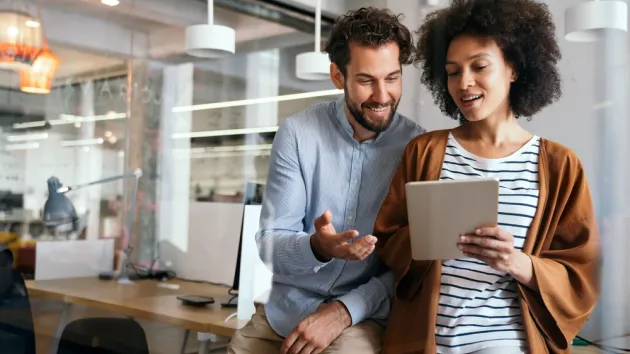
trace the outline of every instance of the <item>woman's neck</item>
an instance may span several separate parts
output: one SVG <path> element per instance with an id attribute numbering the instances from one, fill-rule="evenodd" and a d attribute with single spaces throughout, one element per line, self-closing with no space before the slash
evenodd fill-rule
<path id="1" fill-rule="evenodd" d="M 531 134 L 522 128 L 518 123 L 513 113 L 509 112 L 508 114 L 496 115 L 493 117 L 489 117 L 480 121 L 470 121 L 461 126 L 461 131 L 463 139 L 482 141 L 484 145 L 497 147 L 501 146 L 507 142 L 511 142 L 527 140 L 531 138 Z"/>

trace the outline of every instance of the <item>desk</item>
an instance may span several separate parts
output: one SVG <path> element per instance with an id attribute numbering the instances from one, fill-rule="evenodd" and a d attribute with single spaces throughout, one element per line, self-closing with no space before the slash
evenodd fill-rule
<path id="1" fill-rule="evenodd" d="M 221 299 L 227 296 L 228 287 L 207 284 L 195 283 L 173 280 L 165 283 L 180 287 L 177 289 L 158 286 L 159 282 L 152 280 L 141 280 L 128 284 L 120 284 L 115 281 L 106 281 L 91 277 L 86 278 L 34 281 L 25 281 L 30 295 L 63 302 L 64 306 L 62 318 L 56 338 L 59 338 L 65 324 L 69 306 L 73 304 L 91 307 L 125 316 L 134 317 L 162 323 L 202 333 L 210 333 L 227 337 L 231 337 L 236 330 L 244 326 L 247 321 L 237 320 L 235 316 L 225 322 L 226 318 L 235 312 L 236 308 L 224 308 L 220 306 Z M 216 303 L 202 308 L 196 308 L 182 305 L 175 297 L 186 294 L 211 296 L 215 298 Z M 202 351 L 206 350 L 207 343 L 202 341 Z"/>
<path id="2" fill-rule="evenodd" d="M 65 306 L 59 329 L 62 330 L 65 323 L 68 305 L 74 304 L 92 307 L 124 316 L 135 317 L 171 325 L 202 333 L 209 333 L 231 337 L 236 330 L 244 326 L 247 321 L 239 320 L 234 317 L 226 322 L 224 320 L 237 310 L 233 308 L 224 308 L 220 306 L 221 299 L 227 295 L 228 287 L 179 281 L 169 281 L 168 284 L 178 285 L 180 289 L 171 289 L 158 286 L 158 282 L 151 280 L 143 280 L 137 281 L 132 284 L 120 284 L 114 281 L 104 281 L 97 278 L 76 278 L 72 279 L 34 281 L 25 281 L 30 296 L 36 296 L 63 302 Z M 181 305 L 176 295 L 190 294 L 211 296 L 215 298 L 215 303 L 204 308 L 193 308 Z M 576 354 L 603 353 L 599 349 L 591 347 L 573 347 L 572 352 Z M 200 353 L 205 353 L 207 343 L 202 342 Z M 59 331 L 56 338 L 61 337 Z"/>

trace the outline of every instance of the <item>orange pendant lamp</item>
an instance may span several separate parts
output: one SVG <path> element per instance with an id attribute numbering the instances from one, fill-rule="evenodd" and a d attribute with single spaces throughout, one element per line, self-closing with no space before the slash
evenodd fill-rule
<path id="1" fill-rule="evenodd" d="M 46 48 L 40 52 L 33 62 L 31 66 L 20 70 L 21 84 L 21 91 L 28 93 L 41 94 L 45 94 L 50 93 L 52 86 L 52 81 L 60 63 L 59 59 L 47 48 Z"/>
<path id="2" fill-rule="evenodd" d="M 0 69 L 21 69 L 31 66 L 43 47 L 43 36 L 39 21 L 28 14 L 28 13 L 12 9 L 0 9 Z"/>
<path id="3" fill-rule="evenodd" d="M 23 92 L 44 94 L 51 92 L 52 80 L 59 65 L 59 60 L 48 48 L 39 18 L 39 8 L 34 0 L 6 0 L 0 4 L 0 69 L 7 69 L 19 71 L 21 78 L 21 88 Z"/>

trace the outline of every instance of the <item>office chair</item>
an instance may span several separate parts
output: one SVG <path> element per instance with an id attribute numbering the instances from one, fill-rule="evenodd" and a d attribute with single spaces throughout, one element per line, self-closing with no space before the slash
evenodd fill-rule
<path id="1" fill-rule="evenodd" d="M 9 248 L 4 244 L 0 244 L 0 353 L 5 354 L 36 354 L 34 327 L 29 297 L 24 280 L 21 274 L 12 268 L 13 260 L 13 255 Z"/>
<path id="2" fill-rule="evenodd" d="M 128 318 L 85 318 L 76 320 L 70 323 L 65 327 L 59 342 L 57 354 L 149 354 L 148 344 L 145 332 L 139 323 L 132 319 Z"/>

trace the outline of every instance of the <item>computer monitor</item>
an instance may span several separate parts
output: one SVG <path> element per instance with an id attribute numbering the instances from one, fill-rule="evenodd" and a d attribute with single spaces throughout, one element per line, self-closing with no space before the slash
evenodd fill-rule
<path id="1" fill-rule="evenodd" d="M 10 214 L 13 210 L 18 209 L 23 209 L 23 194 L 15 194 L 10 191 L 6 190 L 2 190 L 0 193 L 0 211 Z"/>
<path id="2" fill-rule="evenodd" d="M 244 196 L 244 205 L 261 205 L 263 200 L 264 190 L 265 185 L 263 184 L 248 182 L 246 185 Z M 237 258 L 234 277 L 233 283 L 231 291 L 238 291 L 239 285 L 240 268 L 241 258 L 241 254 L 242 240 L 244 219 L 242 217 L 240 236 L 237 254 Z"/>

